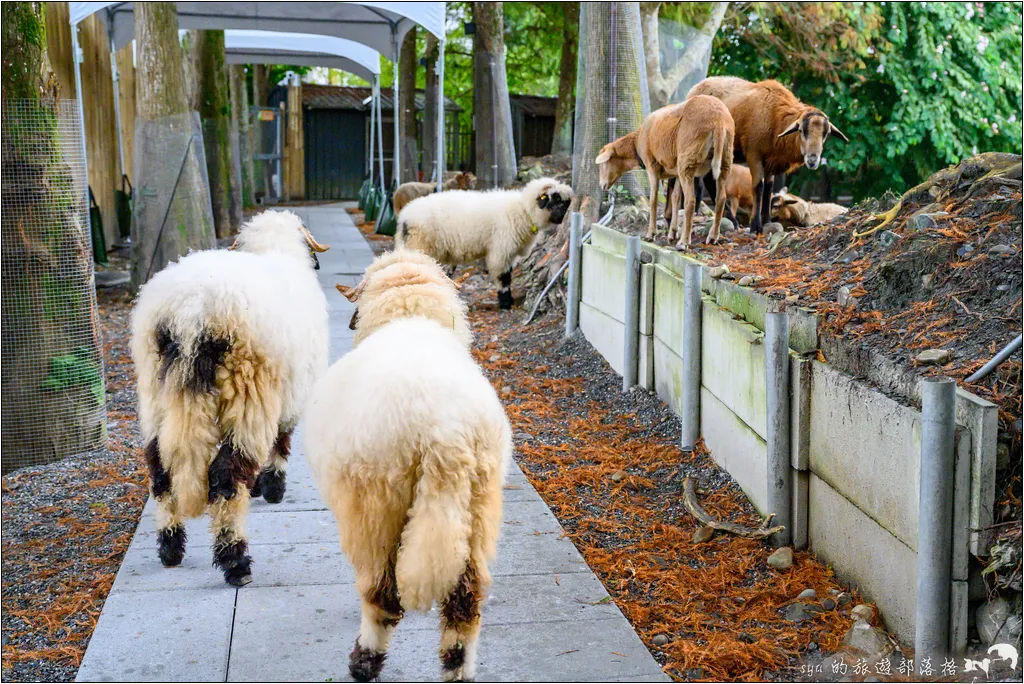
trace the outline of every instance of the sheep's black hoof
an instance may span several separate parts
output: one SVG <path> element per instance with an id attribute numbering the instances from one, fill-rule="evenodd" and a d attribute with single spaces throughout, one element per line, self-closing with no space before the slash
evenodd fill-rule
<path id="1" fill-rule="evenodd" d="M 183 525 L 178 525 L 160 530 L 158 538 L 159 548 L 158 552 L 161 562 L 166 567 L 174 567 L 180 565 L 183 559 L 187 537 L 185 529 Z"/>
<path id="2" fill-rule="evenodd" d="M 249 491 L 250 497 L 254 499 L 263 496 L 263 483 L 262 472 L 261 475 L 257 477 Z"/>
<path id="3" fill-rule="evenodd" d="M 214 557 L 214 564 L 223 571 L 227 583 L 234 586 L 245 586 L 252 581 L 251 571 L 252 560 L 247 551 L 247 542 L 243 540 L 235 543 L 215 546 Z"/>
<path id="4" fill-rule="evenodd" d="M 511 309 L 514 303 L 514 299 L 510 291 L 498 291 L 498 305 L 500 310 L 507 310 Z"/>
<path id="5" fill-rule="evenodd" d="M 263 497 L 268 503 L 275 504 L 280 503 L 283 499 L 286 489 L 286 472 L 278 470 L 267 470 L 262 472 L 257 480 L 256 488 L 259 488 Z"/>
<path id="6" fill-rule="evenodd" d="M 361 646 L 357 641 L 350 655 L 349 669 L 351 677 L 358 682 L 367 682 L 377 679 L 382 669 L 386 656 L 384 652 L 377 653 Z"/>

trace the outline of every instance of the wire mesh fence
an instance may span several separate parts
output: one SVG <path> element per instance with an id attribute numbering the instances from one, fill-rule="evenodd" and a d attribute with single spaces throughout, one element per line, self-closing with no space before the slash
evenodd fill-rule
<path id="1" fill-rule="evenodd" d="M 97 315 L 88 214 L 86 169 L 77 102 L 70 100 L 6 101 L 2 108 L 2 138 L 0 158 L 0 220 L 2 263 L 2 324 L 0 328 L 0 394 L 2 398 L 2 470 L 6 472 L 20 467 L 46 463 L 102 446 L 107 438 L 102 348 Z"/>
<path id="2" fill-rule="evenodd" d="M 283 121 L 281 110 L 270 107 L 252 107 L 251 112 L 250 127 L 253 153 L 254 181 L 256 200 L 263 205 L 279 202 L 282 195 L 281 152 Z"/>
<path id="3" fill-rule="evenodd" d="M 602 197 L 599 181 L 599 170 L 594 160 L 604 145 L 638 128 L 650 109 L 638 3 L 614 2 L 581 3 L 577 80 L 577 106 L 575 116 L 573 160 L 573 185 L 580 198 L 588 197 L 600 205 Z M 617 187 L 626 195 L 643 197 L 647 190 L 646 176 L 642 172 L 625 174 Z"/>

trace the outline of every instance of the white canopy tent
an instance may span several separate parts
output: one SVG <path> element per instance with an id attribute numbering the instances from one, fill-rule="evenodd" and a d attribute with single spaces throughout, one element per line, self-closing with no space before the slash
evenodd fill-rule
<path id="1" fill-rule="evenodd" d="M 444 93 L 445 2 L 328 2 L 306 3 L 282 2 L 176 2 L 179 27 L 186 29 L 234 29 L 286 33 L 298 32 L 345 39 L 365 45 L 391 57 L 394 67 L 393 93 L 395 102 L 393 174 L 397 179 L 400 161 L 399 118 L 397 108 L 399 85 L 398 61 L 400 43 L 410 29 L 418 24 L 437 37 L 439 44 L 438 74 L 440 93 Z M 72 26 L 73 54 L 78 55 L 77 24 L 87 17 L 97 13 L 105 21 L 112 51 L 129 43 L 134 37 L 134 2 L 70 2 L 70 21 Z M 444 105 L 437 106 L 437 182 L 440 189 L 444 166 Z M 80 63 L 75 59 L 76 89 L 81 110 Z M 115 97 L 115 116 L 119 115 Z M 437 99 L 443 104 L 443 96 Z"/>

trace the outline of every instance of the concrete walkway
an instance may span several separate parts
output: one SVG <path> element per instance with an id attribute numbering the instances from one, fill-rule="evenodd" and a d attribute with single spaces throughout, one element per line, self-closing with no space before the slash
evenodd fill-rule
<path id="1" fill-rule="evenodd" d="M 280 505 L 254 500 L 248 520 L 254 582 L 240 590 L 228 586 L 213 565 L 207 518 L 189 521 L 187 554 L 181 567 L 166 570 L 157 559 L 152 500 L 147 507 L 102 612 L 78 674 L 79 681 L 348 681 L 348 656 L 358 631 L 360 611 L 351 570 L 339 549 L 334 518 L 321 501 L 303 454 L 300 424 L 289 468 L 287 495 Z M 555 518 L 515 465 L 505 492 L 504 520 L 491 595 L 484 607 L 478 679 L 482 681 L 668 681 L 561 528 Z M 320 278 L 330 306 L 332 361 L 350 349 L 352 336 L 347 326 L 353 307 L 333 289 L 336 281 L 354 285 L 374 256 L 341 205 L 295 208 L 317 239 L 333 247 L 320 257 Z M 382 676 L 384 681 L 437 681 L 439 677 L 437 614 L 408 615 L 397 628 Z"/>

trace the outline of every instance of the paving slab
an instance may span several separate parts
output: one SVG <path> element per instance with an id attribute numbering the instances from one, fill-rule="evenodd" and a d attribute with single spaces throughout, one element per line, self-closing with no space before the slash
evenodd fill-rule
<path id="1" fill-rule="evenodd" d="M 153 501 L 148 503 L 108 597 L 78 673 L 77 681 L 348 681 L 347 660 L 361 621 L 353 572 L 339 548 L 335 519 L 321 500 L 302 450 L 303 426 L 296 428 L 285 500 L 276 506 L 253 500 L 247 522 L 255 581 L 240 590 L 227 586 L 212 561 L 207 518 L 187 522 L 188 542 L 185 559 L 179 568 L 162 568 L 157 557 Z M 482 681 L 668 681 L 521 470 L 513 463 L 508 474 L 497 557 L 491 567 L 494 584 L 484 607 L 478 679 Z M 317 238 L 333 248 L 320 256 L 320 281 L 330 307 L 332 361 L 351 348 L 352 334 L 347 325 L 353 308 L 334 288 L 336 281 L 354 285 L 374 256 L 340 205 L 294 208 Z M 439 679 L 437 609 L 426 615 L 410 615 L 398 626 L 382 681 L 435 681 Z"/>

